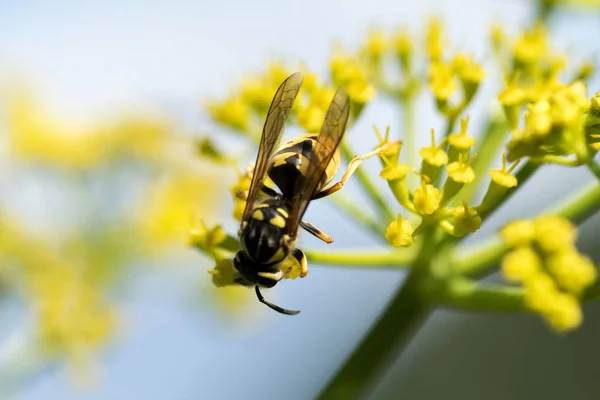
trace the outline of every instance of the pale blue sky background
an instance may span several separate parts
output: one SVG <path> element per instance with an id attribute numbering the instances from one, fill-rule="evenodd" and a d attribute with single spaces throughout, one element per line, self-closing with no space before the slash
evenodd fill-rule
<path id="1" fill-rule="evenodd" d="M 167 1 L 149 0 L 88 2 L 66 1 L 5 1 L 0 1 L 0 72 L 21 74 L 56 112 L 85 121 L 97 120 L 120 109 L 168 106 L 168 111 L 183 116 L 185 125 L 202 129 L 208 125 L 198 112 L 202 99 L 225 93 L 245 73 L 262 68 L 269 56 L 306 62 L 313 70 L 324 71 L 333 40 L 355 47 L 370 26 L 392 27 L 406 25 L 416 32 L 423 28 L 426 15 L 436 13 L 447 21 L 452 47 L 471 51 L 480 59 L 489 58 L 484 46 L 490 22 L 500 22 L 512 31 L 526 20 L 532 9 L 526 1 L 400 1 L 378 0 L 316 1 Z M 52 368 L 30 380 L 19 393 L 16 400 L 59 399 L 114 399 L 181 400 L 205 398 L 243 399 L 307 399 L 316 393 L 361 337 L 403 277 L 400 272 L 328 269 L 313 266 L 307 280 L 278 285 L 268 297 L 286 307 L 302 309 L 300 316 L 290 319 L 267 311 L 258 303 L 248 305 L 253 317 L 239 323 L 224 322 L 210 303 L 200 305 L 193 299 L 208 266 L 198 255 L 184 254 L 181 267 L 138 279 L 123 294 L 128 319 L 123 339 L 103 357 L 102 385 L 90 392 L 74 392 L 62 368 Z M 566 176 L 551 170 L 513 202 L 509 212 L 502 213 L 482 231 L 490 233 L 508 216 L 528 215 L 545 202 L 581 186 L 590 177 L 583 171 L 571 174 L 558 185 L 544 186 Z M 311 206 L 310 218 L 336 238 L 337 248 L 372 244 L 366 237 L 350 229 L 327 203 Z M 412 348 L 406 363 L 417 358 L 425 350 L 460 328 L 461 319 L 439 312 L 426 326 L 417 348 Z M 558 43 L 592 43 L 591 31 L 598 30 L 592 16 L 571 16 L 558 27 Z M 372 140 L 369 128 L 373 123 L 397 125 L 392 109 L 385 105 L 371 110 L 348 135 L 357 145 Z M 440 125 L 428 99 L 423 99 L 419 104 L 418 128 L 421 133 Z M 18 325 L 22 320 L 12 312 L 9 319 Z M 307 246 L 321 246 L 310 238 L 304 238 Z M 399 370 L 406 371 L 410 364 L 402 364 Z M 429 135 L 422 135 L 421 142 L 427 143 Z M 473 115 L 474 124 L 482 117 Z M 366 166 L 375 172 L 376 165 Z"/>

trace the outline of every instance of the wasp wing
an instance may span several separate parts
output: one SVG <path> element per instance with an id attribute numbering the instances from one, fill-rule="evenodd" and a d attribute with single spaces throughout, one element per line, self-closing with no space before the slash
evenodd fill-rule
<path id="1" fill-rule="evenodd" d="M 324 176 L 326 169 L 341 141 L 344 134 L 349 116 L 350 104 L 349 97 L 345 89 L 339 88 L 336 92 L 326 114 L 324 122 L 313 149 L 306 172 L 305 179 L 299 181 L 298 186 L 295 191 L 296 195 L 291 200 L 291 205 L 290 216 L 286 228 L 286 233 L 293 238 L 295 237 L 302 217 L 306 210 Z"/>
<path id="2" fill-rule="evenodd" d="M 286 118 L 293 105 L 301 86 L 303 82 L 303 74 L 296 72 L 288 77 L 280 86 L 274 96 L 268 112 L 266 118 L 262 133 L 258 154 L 256 160 L 251 183 L 242 219 L 242 221 L 247 221 L 253 209 L 254 204 L 261 190 L 268 166 L 269 161 L 275 151 L 278 147 L 282 137 Z"/>

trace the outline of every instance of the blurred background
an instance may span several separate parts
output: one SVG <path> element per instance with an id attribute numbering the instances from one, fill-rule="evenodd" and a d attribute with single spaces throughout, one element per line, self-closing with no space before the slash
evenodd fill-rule
<path id="1" fill-rule="evenodd" d="M 190 218 L 201 217 L 212 223 L 224 221 L 229 232 L 236 232 L 229 189 L 237 180 L 233 170 L 217 168 L 196 158 L 194 140 L 205 135 L 224 135 L 207 119 L 205 101 L 226 96 L 246 74 L 263 69 L 269 60 L 300 61 L 324 76 L 333 43 L 355 48 L 370 29 L 406 27 L 420 35 L 430 15 L 438 15 L 445 24 L 451 45 L 484 60 L 490 60 L 488 40 L 491 24 L 500 24 L 509 32 L 516 32 L 533 19 L 536 3 L 516 0 L 392 1 L 225 1 L 210 3 L 185 0 L 145 0 L 90 2 L 0 1 L 0 393 L 0 398 L 35 399 L 306 399 L 315 396 L 362 337 L 403 278 L 403 272 L 329 268 L 312 265 L 307 280 L 280 284 L 268 292 L 270 300 L 303 313 L 290 319 L 268 311 L 244 288 L 215 289 L 209 280 L 212 261 L 186 246 Z M 533 316 L 481 315 L 437 311 L 373 391 L 372 398 L 449 399 L 596 399 L 600 306 L 593 304 L 585 308 L 586 323 L 574 333 L 560 338 Z M 528 216 L 593 179 L 586 171 L 547 168 L 495 215 L 469 243 L 492 233 L 509 218 Z M 567 6 L 551 18 L 553 44 L 577 60 L 598 56 L 599 13 Z M 336 249 L 378 245 L 324 201 L 309 208 L 310 219 L 335 238 Z M 397 110 L 376 99 L 346 137 L 358 148 L 373 146 L 372 124 L 398 126 Z M 428 97 L 419 98 L 416 120 L 420 143 L 428 144 L 430 128 L 443 124 Z M 600 259 L 594 236 L 600 222 L 596 217 L 581 227 L 581 250 Z M 470 111 L 474 125 L 484 120 L 490 102 L 482 101 Z M 489 99 L 498 89 L 498 82 L 482 88 L 479 98 Z M 303 247 L 324 247 L 311 237 L 302 238 Z M 591 93 L 600 89 L 598 78 L 590 83 Z M 377 175 L 376 161 L 364 166 Z M 231 148 L 244 147 L 230 137 Z M 352 182 L 347 192 L 358 195 Z"/>

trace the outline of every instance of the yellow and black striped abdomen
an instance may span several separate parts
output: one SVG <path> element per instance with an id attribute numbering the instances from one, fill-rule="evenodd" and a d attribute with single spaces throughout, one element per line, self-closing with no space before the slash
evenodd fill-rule
<path id="1" fill-rule="evenodd" d="M 269 177 L 277 186 L 280 190 L 284 198 L 292 198 L 295 194 L 296 188 L 302 187 L 301 180 L 305 179 L 306 173 L 312 153 L 318 134 L 310 133 L 299 136 L 282 145 L 278 151 L 273 155 L 269 169 Z M 317 189 L 317 192 L 326 186 L 334 177 L 339 167 L 340 161 L 340 152 L 337 148 L 332 159 L 326 168 L 324 176 Z"/>

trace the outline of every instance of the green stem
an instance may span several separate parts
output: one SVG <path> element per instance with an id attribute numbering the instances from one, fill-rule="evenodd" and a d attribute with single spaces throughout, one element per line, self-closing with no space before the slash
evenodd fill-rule
<path id="1" fill-rule="evenodd" d="M 319 251 L 303 250 L 310 262 L 328 265 L 367 267 L 380 267 L 384 266 L 398 268 L 404 268 L 411 264 L 414 259 L 414 252 L 406 248 L 404 251 L 380 251 L 378 252 L 370 250 L 343 250 L 335 252 L 331 251 Z"/>
<path id="2" fill-rule="evenodd" d="M 550 209 L 548 213 L 556 214 L 564 217 L 576 224 L 580 224 L 600 210 L 600 185 L 594 181 L 592 184 L 582 190 L 562 205 Z"/>
<path id="3" fill-rule="evenodd" d="M 391 209 L 381 193 L 365 171 L 363 168 L 357 168 L 354 174 L 365 192 L 374 204 L 377 210 L 381 213 L 383 218 L 387 221 L 389 221 L 395 218 L 395 214 Z M 343 158 L 348 162 L 356 155 L 346 142 L 342 142 L 340 147 Z"/>
<path id="4" fill-rule="evenodd" d="M 600 166 L 592 159 L 591 159 L 587 161 L 586 164 L 588 168 L 594 175 L 599 181 L 600 179 Z"/>
<path id="5" fill-rule="evenodd" d="M 487 176 L 486 172 L 490 167 L 494 157 L 503 143 L 506 137 L 507 129 L 505 118 L 499 115 L 491 118 L 488 122 L 485 129 L 480 143 L 476 151 L 477 155 L 477 159 L 473 162 L 472 167 L 475 172 L 475 180 L 471 183 L 465 186 L 462 190 L 461 197 L 465 198 L 469 203 L 473 202 L 479 188 L 483 179 Z"/>
<path id="6" fill-rule="evenodd" d="M 467 252 L 466 256 L 461 257 L 457 259 L 454 266 L 454 270 L 461 275 L 474 276 L 478 276 L 486 273 L 491 266 L 496 264 L 499 259 L 505 254 L 509 247 L 496 236 L 494 236 L 486 241 L 485 243 L 477 245 L 476 247 Z"/>
<path id="7" fill-rule="evenodd" d="M 384 312 L 334 377 L 319 395 L 318 399 L 354 399 L 360 397 L 382 371 L 398 355 L 397 351 L 408 343 L 414 332 L 425 319 L 433 308 L 429 301 L 430 296 L 423 292 L 425 284 L 430 277 L 429 273 L 432 253 L 431 248 L 432 240 L 423 240 L 419 254 L 406 280 Z M 427 234 L 427 239 L 431 239 L 433 235 Z"/>
<path id="8" fill-rule="evenodd" d="M 527 312 L 524 302 L 524 294 L 522 288 L 505 286 L 496 284 L 486 284 L 478 283 L 465 279 L 458 278 L 449 282 L 447 289 L 442 294 L 440 302 L 447 306 L 470 311 L 485 312 Z"/>
<path id="9" fill-rule="evenodd" d="M 404 146 L 405 150 L 403 154 L 407 154 L 407 164 L 414 168 L 418 168 L 416 157 L 418 153 L 415 134 L 415 123 L 414 119 L 415 115 L 414 110 L 414 101 L 412 97 L 401 98 L 401 102 L 403 125 L 403 131 Z"/>
<path id="10" fill-rule="evenodd" d="M 452 132 L 456 119 L 448 117 L 447 122 L 443 137 L 440 139 L 440 143 L 445 137 L 446 141 Z M 439 173 L 437 177 L 433 180 L 433 185 L 439 189 L 442 185 L 446 176 L 445 169 L 442 168 Z M 447 140 L 444 148 L 447 153 L 449 150 L 449 144 Z"/>
<path id="11" fill-rule="evenodd" d="M 385 233 L 385 229 L 382 224 L 380 224 L 371 216 L 365 212 L 364 207 L 360 207 L 347 197 L 340 193 L 336 193 L 335 195 L 330 197 L 337 207 L 351 218 L 351 220 L 360 224 L 373 233 L 375 237 L 381 239 L 383 234 Z"/>

